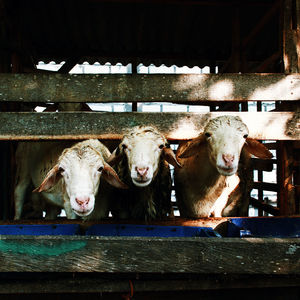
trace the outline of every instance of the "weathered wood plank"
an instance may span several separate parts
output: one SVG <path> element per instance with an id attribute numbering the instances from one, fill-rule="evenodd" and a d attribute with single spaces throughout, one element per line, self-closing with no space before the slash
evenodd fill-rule
<path id="1" fill-rule="evenodd" d="M 284 0 L 283 3 L 284 14 L 283 31 L 283 57 L 285 73 L 287 74 L 292 73 L 300 73 L 300 50 L 299 46 L 300 40 L 300 1 L 298 0 L 294 1 L 290 0 Z"/>
<path id="2" fill-rule="evenodd" d="M 152 275 L 150 279 L 142 279 L 141 273 L 136 279 L 126 279 L 124 275 L 115 275 L 114 277 L 106 275 L 102 277 L 98 276 L 89 277 L 89 274 L 85 275 L 81 275 L 79 279 L 75 274 L 58 274 L 48 275 L 46 279 L 36 277 L 31 274 L 26 273 L 25 275 L 19 274 L 14 278 L 11 273 L 8 279 L 7 277 L 1 279 L 0 294 L 15 294 L 17 291 L 20 298 L 20 294 L 33 294 L 42 293 L 41 297 L 45 298 L 45 293 L 50 293 L 53 300 L 53 294 L 64 293 L 70 293 L 74 294 L 74 300 L 82 298 L 82 293 L 119 293 L 130 294 L 130 280 L 133 286 L 134 298 L 137 292 L 147 292 L 147 299 L 166 299 L 170 297 L 160 298 L 155 295 L 149 296 L 149 293 L 167 291 L 171 291 L 177 294 L 178 299 L 182 299 L 180 292 L 185 292 L 198 291 L 194 298 L 189 299 L 199 298 L 199 291 L 211 290 L 215 291 L 219 290 L 222 294 L 221 297 L 224 296 L 224 289 L 227 290 L 232 289 L 236 298 L 239 294 L 240 298 L 244 296 L 245 291 L 239 289 L 245 288 L 252 289 L 259 288 L 257 295 L 261 296 L 261 288 L 274 288 L 283 287 L 290 288 L 286 291 L 290 297 L 292 287 L 300 287 L 300 278 L 297 276 L 241 276 L 241 277 L 226 275 L 207 275 L 203 276 L 195 275 L 198 277 L 193 279 L 189 273 L 185 279 L 181 274 L 181 279 L 174 279 L 168 274 L 168 279 L 164 279 L 162 275 Z M 19 298 L 8 298 L 11 300 Z M 176 295 L 172 295 L 172 300 Z M 113 299 L 120 299 L 121 297 Z"/>
<path id="3" fill-rule="evenodd" d="M 186 273 L 203 274 L 230 274 L 293 275 L 300 275 L 300 239 L 258 238 L 241 239 L 237 238 L 152 238 L 130 237 L 113 237 L 47 236 L 32 237 L 28 236 L 0 236 L 0 257 L 1 263 L 0 272 L 69 272 L 132 273 L 160 274 L 175 273 L 182 274 Z"/>
<path id="4" fill-rule="evenodd" d="M 260 209 L 268 213 L 273 215 L 274 216 L 278 216 L 280 215 L 280 211 L 279 208 L 273 206 L 265 203 L 265 202 L 259 200 L 251 197 L 250 200 L 250 204 L 255 207 Z"/>
<path id="5" fill-rule="evenodd" d="M 249 128 L 251 137 L 259 139 L 284 140 L 295 140 L 300 139 L 300 113 L 286 112 L 261 112 L 257 113 L 245 112 L 223 112 L 201 113 L 116 113 L 82 112 L 72 113 L 68 112 L 52 113 L 0 113 L 0 140 L 20 140 L 43 139 L 83 139 L 88 138 L 111 139 L 120 139 L 125 129 L 138 125 L 155 125 L 169 140 L 183 140 L 196 137 L 202 130 L 209 119 L 218 116 L 226 114 L 236 115 L 240 116 Z"/>
<path id="6" fill-rule="evenodd" d="M 294 100 L 300 100 L 300 74 L 272 74 L 258 73 L 240 74 L 235 73 L 231 74 L 212 74 L 164 75 L 160 74 L 144 75 L 139 74 L 121 75 L 117 74 L 103 75 L 81 75 L 59 74 L 0 74 L 0 101 L 37 102 L 151 102 L 198 103 L 202 101 L 245 101 Z"/>
<path id="7" fill-rule="evenodd" d="M 276 183 L 272 183 L 257 181 L 259 182 L 254 182 L 253 184 L 253 188 L 256 189 L 260 189 L 270 191 L 274 191 L 279 192 L 280 188 L 279 187 Z"/>
<path id="8" fill-rule="evenodd" d="M 95 221 L 80 220 L 76 219 L 75 220 L 60 218 L 57 220 L 48 220 L 44 219 L 36 220 L 12 220 L 6 221 L 0 220 L 0 225 L 21 225 L 19 224 L 35 225 L 39 224 L 40 225 L 50 224 L 54 225 L 59 223 L 60 224 L 78 224 L 85 228 L 92 225 L 97 224 L 130 224 L 149 225 L 172 226 L 185 226 L 206 227 L 210 227 L 214 228 L 222 223 L 226 223 L 230 217 L 215 218 L 211 218 L 187 219 L 179 217 L 169 217 L 163 220 L 156 220 L 146 221 L 130 219 L 126 220 L 116 220 L 112 218 L 108 218 Z"/>

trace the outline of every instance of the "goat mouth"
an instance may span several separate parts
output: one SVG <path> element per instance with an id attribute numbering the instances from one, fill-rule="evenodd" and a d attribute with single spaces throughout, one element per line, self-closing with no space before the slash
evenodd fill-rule
<path id="1" fill-rule="evenodd" d="M 132 178 L 133 183 L 137 186 L 141 187 L 146 186 L 151 182 L 152 178 L 143 180 L 144 179 L 134 179 Z"/>
<path id="2" fill-rule="evenodd" d="M 235 168 L 227 167 L 223 167 L 219 166 L 217 167 L 221 174 L 226 175 L 231 175 L 235 173 L 236 171 L 236 169 Z"/>
<path id="3" fill-rule="evenodd" d="M 74 213 L 79 216 L 82 217 L 88 216 L 93 210 L 94 209 L 85 210 L 81 210 L 81 211 L 74 209 L 73 208 Z"/>

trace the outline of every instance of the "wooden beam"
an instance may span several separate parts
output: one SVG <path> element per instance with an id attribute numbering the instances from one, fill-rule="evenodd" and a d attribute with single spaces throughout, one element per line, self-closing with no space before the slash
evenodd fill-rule
<path id="1" fill-rule="evenodd" d="M 279 188 L 277 184 L 275 183 L 271 183 L 260 181 L 258 181 L 253 183 L 253 188 L 256 189 L 262 190 L 273 191 L 278 192 L 279 190 Z"/>
<path id="2" fill-rule="evenodd" d="M 276 159 L 268 160 L 260 159 L 256 158 L 252 158 L 251 160 L 252 166 L 251 164 L 252 169 L 257 170 L 271 172 L 273 169 L 273 164 L 276 164 L 277 162 L 277 160 Z"/>
<path id="3" fill-rule="evenodd" d="M 300 73 L 300 0 L 284 0 L 284 11 L 283 34 L 283 50 L 284 68 L 286 74 L 293 73 Z"/>
<path id="4" fill-rule="evenodd" d="M 252 238 L 248 239 L 232 238 L 172 238 L 128 237 L 74 236 L 2 236 L 0 238 L 0 253 L 1 259 L 0 272 L 79 272 L 84 273 L 96 272 L 100 273 L 153 274 L 227 274 L 244 275 L 248 274 L 281 275 L 300 275 L 300 263 L 299 258 L 300 240 L 296 238 Z"/>
<path id="5" fill-rule="evenodd" d="M 277 51 L 269 57 L 259 65 L 253 68 L 253 72 L 266 72 L 266 69 L 277 60 L 281 57 L 281 51 Z"/>
<path id="6" fill-rule="evenodd" d="M 279 154 L 278 172 L 279 176 L 278 177 L 279 198 L 280 202 L 279 201 L 280 211 L 281 215 L 292 215 L 296 213 L 296 198 L 294 182 L 294 171 L 293 166 L 294 160 L 293 149 L 293 145 L 289 142 L 284 143 L 279 141 Z"/>
<path id="7" fill-rule="evenodd" d="M 176 276 L 165 276 L 158 274 L 153 274 L 145 278 L 140 274 L 137 276 L 127 276 L 123 274 L 105 274 L 105 276 L 98 275 L 82 274 L 75 276 L 78 274 L 51 274 L 47 273 L 46 276 L 37 277 L 36 274 L 20 273 L 15 275 L 3 276 L 0 287 L 0 294 L 6 294 L 2 299 L 14 300 L 26 295 L 30 294 L 31 299 L 59 299 L 59 295 L 63 292 L 66 299 L 70 299 L 70 293 L 74 300 L 84 297 L 82 293 L 89 293 L 88 297 L 92 299 L 97 299 L 95 294 L 100 294 L 103 299 L 121 299 L 130 293 L 130 280 L 133 286 L 134 299 L 177 299 L 181 300 L 183 297 L 187 299 L 201 299 L 201 291 L 206 293 L 203 296 L 204 299 L 218 299 L 224 297 L 224 292 L 234 293 L 235 297 L 241 298 L 245 297 L 245 288 L 247 288 L 247 299 L 253 299 L 249 295 L 255 295 L 260 299 L 264 288 L 270 288 L 267 294 L 272 299 L 281 299 L 272 296 L 272 292 L 278 295 L 278 288 L 286 287 L 285 293 L 291 297 L 293 288 L 297 289 L 295 294 L 298 295 L 297 291 L 300 285 L 300 279 L 296 276 L 276 276 L 260 275 L 237 276 L 228 274 L 224 275 L 197 275 L 197 278 L 192 278 L 191 274 Z M 110 297 L 101 293 L 121 293 L 124 295 L 117 295 L 115 294 Z M 214 294 L 213 298 L 206 298 L 207 293 Z M 168 294 L 161 295 L 157 292 L 168 292 Z M 220 294 L 217 298 L 215 295 L 218 290 Z M 189 295 L 194 292 L 193 298 Z M 18 294 L 14 296 L 17 290 Z M 296 300 L 296 296 L 292 298 Z"/>
<path id="8" fill-rule="evenodd" d="M 111 139 L 120 139 L 126 129 L 139 125 L 154 125 L 170 140 L 185 140 L 193 138 L 199 135 L 210 118 L 216 117 L 222 115 L 231 115 L 240 116 L 247 125 L 249 129 L 251 137 L 263 140 L 298 140 L 300 137 L 300 113 L 286 112 L 222 112 L 200 113 L 141 113 L 137 112 L 111 113 L 107 112 L 103 113 L 97 112 L 60 112 L 34 113 L 26 112 L 22 113 L 4 112 L 0 114 L 0 140 L 28 140 L 51 139 L 84 139 L 88 138 Z"/>
<path id="9" fill-rule="evenodd" d="M 276 207 L 274 207 L 259 200 L 251 197 L 250 200 L 250 204 L 253 206 L 273 215 L 274 216 L 279 216 L 280 214 L 280 210 Z"/>
<path id="10" fill-rule="evenodd" d="M 281 0 L 277 0 L 272 6 L 270 9 L 268 9 L 266 14 L 261 18 L 257 24 L 248 35 L 242 42 L 242 48 L 245 49 L 253 40 L 262 29 L 269 21 L 274 15 L 276 12 L 277 14 L 279 7 L 280 9 Z"/>
<path id="11" fill-rule="evenodd" d="M 75 56 L 68 58 L 66 61 L 60 68 L 57 72 L 58 73 L 62 74 L 66 74 L 70 72 L 78 62 L 80 60 L 80 56 Z"/>
<path id="12" fill-rule="evenodd" d="M 280 101 L 287 100 L 294 101 L 300 100 L 300 74 L 287 75 L 283 74 L 238 74 L 212 74 L 164 75 L 160 74 L 144 75 L 138 74 L 122 75 L 118 74 L 102 75 L 81 75 L 59 74 L 0 74 L 0 101 L 5 102 L 9 101 L 24 102 L 127 102 L 167 102 L 196 104 L 202 101 Z"/>

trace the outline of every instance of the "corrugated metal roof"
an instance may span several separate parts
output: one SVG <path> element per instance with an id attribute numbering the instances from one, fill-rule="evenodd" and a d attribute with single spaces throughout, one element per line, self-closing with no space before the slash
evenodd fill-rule
<path id="1" fill-rule="evenodd" d="M 124 64 L 133 63 L 148 65 L 152 63 L 170 65 L 204 66 L 228 60 L 232 52 L 232 33 L 238 30 L 242 38 L 247 36 L 256 25 L 259 20 L 268 12 L 275 1 L 195 1 L 146 1 L 110 1 L 92 0 L 88 1 L 54 0 L 49 1 L 29 0 L 25 1 L 17 0 L 0 0 L 3 17 L 1 22 L 2 28 L 0 32 L 1 48 L 5 50 L 26 54 L 36 62 L 41 61 L 62 61 L 72 57 L 78 57 L 79 62 L 87 61 L 92 64 L 97 61 L 103 64 L 107 62 L 115 63 L 120 62 Z M 278 50 L 279 28 L 279 17 L 278 12 L 263 28 L 252 45 L 247 48 L 246 58 L 250 61 L 262 61 Z M 240 19 L 240 26 L 233 23 L 237 11 Z"/>

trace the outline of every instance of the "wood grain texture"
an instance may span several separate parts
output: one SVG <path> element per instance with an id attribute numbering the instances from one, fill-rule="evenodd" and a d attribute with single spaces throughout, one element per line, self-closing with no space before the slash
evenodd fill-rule
<path id="1" fill-rule="evenodd" d="M 203 101 L 245 101 L 296 100 L 300 100 L 300 74 L 271 74 L 257 73 L 241 74 L 233 73 L 231 74 L 197 74 L 171 75 L 153 74 L 149 75 L 139 74 L 122 75 L 118 74 L 102 75 L 81 75 L 59 74 L 0 74 L 0 101 L 37 102 L 153 102 L 195 103 Z"/>
<path id="2" fill-rule="evenodd" d="M 18 140 L 61 139 L 84 139 L 88 138 L 111 139 L 117 139 L 121 138 L 125 130 L 134 126 L 141 125 L 155 125 L 169 140 L 184 140 L 196 137 L 203 129 L 209 119 L 215 117 L 226 114 L 240 116 L 247 125 L 250 132 L 249 136 L 253 138 L 270 140 L 295 140 L 300 139 L 300 112 L 222 112 L 200 113 L 141 113 L 137 112 L 129 113 L 119 113 L 79 112 L 73 113 L 69 112 L 25 113 L 14 113 L 6 112 L 0 114 L 0 140 Z"/>
<path id="3" fill-rule="evenodd" d="M 185 277 L 180 275 L 181 279 L 174 279 L 168 274 L 167 278 L 159 275 L 153 275 L 149 278 L 145 279 L 140 275 L 132 278 L 132 274 L 127 280 L 127 276 L 115 274 L 114 276 L 102 275 L 90 277 L 88 275 L 82 275 L 78 278 L 77 274 L 50 274 L 45 278 L 38 278 L 32 273 L 30 274 L 26 273 L 26 275 L 18 274 L 17 279 L 11 280 L 6 278 L 1 280 L 0 290 L 0 294 L 14 294 L 17 290 L 19 294 L 31 294 L 44 293 L 40 296 L 44 299 L 58 299 L 52 294 L 65 293 L 70 293 L 74 294 L 73 299 L 82 299 L 82 293 L 115 293 L 120 292 L 128 294 L 130 290 L 129 278 L 132 283 L 134 294 L 134 299 L 138 298 L 136 292 L 146 292 L 148 297 L 146 299 L 170 299 L 170 297 L 164 297 L 157 298 L 158 295 L 149 296 L 149 293 L 154 292 L 171 291 L 177 293 L 181 291 L 199 291 L 208 290 L 213 291 L 220 290 L 222 298 L 224 290 L 231 290 L 235 296 L 240 293 L 239 297 L 243 297 L 244 291 L 239 289 L 247 288 L 250 289 L 258 288 L 257 295 L 261 297 L 261 288 L 272 288 L 285 287 L 290 289 L 286 291 L 290 297 L 291 287 L 300 287 L 300 278 L 293 276 L 251 276 L 207 275 L 201 276 L 197 275 L 197 278 L 191 278 L 190 273 Z M 183 295 L 179 293 L 175 299 L 182 299 Z M 199 293 L 193 298 L 186 299 L 199 299 Z M 94 296 L 92 299 L 99 299 L 99 294 L 97 298 Z M 45 293 L 50 293 L 50 295 L 44 296 Z M 121 299 L 121 296 L 112 299 Z M 9 298 L 10 300 L 19 298 Z M 171 298 L 174 299 L 174 294 Z M 33 299 L 40 299 L 36 297 Z M 139 299 L 145 299 L 141 297 Z"/>
<path id="4" fill-rule="evenodd" d="M 250 238 L 246 239 L 234 238 L 152 238 L 130 237 L 84 237 L 76 236 L 72 237 L 64 236 L 49 237 L 45 236 L 34 237 L 26 236 L 0 236 L 0 257 L 1 263 L 0 272 L 80 272 L 119 273 L 154 273 L 163 274 L 167 273 L 224 274 L 238 274 L 285 275 L 300 274 L 300 243 L 299 239 Z"/>

